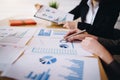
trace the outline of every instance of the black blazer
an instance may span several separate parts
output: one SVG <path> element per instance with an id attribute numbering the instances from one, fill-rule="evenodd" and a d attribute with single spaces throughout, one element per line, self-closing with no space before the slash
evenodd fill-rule
<path id="1" fill-rule="evenodd" d="M 99 36 L 98 40 L 109 52 L 113 55 L 118 54 L 116 55 L 120 55 L 120 36 L 119 39 L 115 40 L 102 38 L 100 37 Z"/>
<path id="2" fill-rule="evenodd" d="M 89 0 L 82 0 L 79 5 L 75 7 L 72 11 L 68 12 L 74 14 L 74 19 L 76 19 L 80 17 L 81 17 L 82 20 L 83 21 L 78 23 L 78 28 L 82 30 L 85 29 L 86 29 L 88 33 L 98 36 L 106 38 L 112 38 L 111 34 L 112 35 L 113 34 L 114 26 L 119 15 L 120 8 L 119 4 L 120 6 L 120 1 L 118 0 L 100 0 L 99 8 L 93 23 L 93 25 L 85 23 L 86 15 L 88 11 L 89 7 L 88 8 L 87 1 Z"/>

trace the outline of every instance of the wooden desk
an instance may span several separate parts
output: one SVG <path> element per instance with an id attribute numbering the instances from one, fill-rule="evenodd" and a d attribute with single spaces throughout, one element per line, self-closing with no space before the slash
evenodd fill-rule
<path id="1" fill-rule="evenodd" d="M 23 26 L 17 26 L 18 27 L 36 27 L 49 28 L 59 28 L 66 29 L 64 28 L 60 25 L 58 25 L 55 23 L 53 23 L 49 21 L 44 20 L 37 18 L 33 17 L 29 17 L 30 20 L 31 19 L 32 19 L 36 21 L 38 23 L 35 25 L 23 25 L 25 26 L 21 25 Z M 14 17 L 10 17 L 2 20 L 0 20 L 0 27 L 3 27 L 1 26 L 6 27 L 10 26 L 10 24 L 9 20 L 18 19 L 17 16 L 15 16 Z M 19 17 L 18 15 L 19 18 L 23 19 L 27 19 L 28 17 L 20 17 L 22 16 Z M 15 27 L 15 26 L 11 26 L 11 27 Z"/>
<path id="2" fill-rule="evenodd" d="M 37 25 L 27 26 L 23 26 L 26 27 L 41 27 L 54 28 L 62 28 L 62 27 L 48 21 L 43 20 L 39 19 L 32 18 L 37 22 Z M 100 59 L 98 63 L 99 63 L 100 72 L 101 80 L 108 80 L 107 76 L 100 61 Z M 0 21 L 0 27 L 4 26 L 2 27 L 6 26 L 9 26 L 9 21 L 10 19 L 14 19 L 14 17 L 10 17 L 12 18 L 8 18 Z M 13 80 L 11 79 L 5 78 L 7 79 L 0 78 L 0 80 Z M 19 25 L 19 27 L 20 27 L 20 26 Z M 1 73 L 1 72 L 0 71 L 0 73 Z"/>

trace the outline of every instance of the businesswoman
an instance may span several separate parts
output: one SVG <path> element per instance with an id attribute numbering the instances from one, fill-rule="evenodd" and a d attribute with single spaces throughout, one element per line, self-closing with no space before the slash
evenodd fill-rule
<path id="1" fill-rule="evenodd" d="M 79 29 L 75 29 L 70 31 L 65 35 L 64 39 L 70 42 L 72 42 L 78 40 L 82 41 L 81 42 L 82 47 L 86 50 L 87 50 L 92 53 L 93 53 L 99 57 L 101 58 L 99 59 L 101 59 L 105 70 L 108 76 L 109 80 L 120 80 L 120 63 L 116 62 L 114 58 L 111 56 L 116 54 L 119 55 L 120 55 L 120 30 L 117 30 L 115 36 L 117 35 L 119 38 L 115 40 L 105 38 L 94 36 L 96 35 L 93 35 L 86 33 L 79 34 L 68 38 L 68 36 L 69 36 L 80 31 Z"/>
<path id="2" fill-rule="evenodd" d="M 110 52 L 105 49 L 96 39 L 90 37 L 86 37 L 84 40 L 82 40 L 81 44 L 84 49 L 92 53 L 93 53 L 99 57 L 104 63 L 104 67 L 107 74 L 109 80 L 120 80 L 120 63 L 117 62 L 110 53 Z M 117 41 L 115 42 L 119 42 L 120 44 L 120 39 Z M 119 43 L 119 47 L 120 49 L 120 45 Z M 93 47 L 90 47 L 91 46 Z"/>
<path id="3" fill-rule="evenodd" d="M 119 15 L 120 8 L 119 4 L 120 6 L 120 1 L 118 0 L 82 0 L 79 5 L 74 8 L 74 9 L 69 12 L 69 13 L 74 14 L 74 20 L 78 18 L 81 18 L 81 20 L 76 22 L 77 21 L 69 22 L 69 21 L 64 23 L 63 27 L 70 28 L 72 29 L 76 27 L 81 30 L 86 29 L 89 34 L 93 34 L 94 35 L 103 37 L 108 38 L 112 38 L 114 27 L 114 26 Z"/>

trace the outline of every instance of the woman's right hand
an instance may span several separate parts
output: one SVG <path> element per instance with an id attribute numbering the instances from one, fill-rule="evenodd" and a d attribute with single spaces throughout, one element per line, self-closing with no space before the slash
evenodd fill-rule
<path id="1" fill-rule="evenodd" d="M 69 31 L 64 37 L 65 40 L 69 42 L 77 41 L 81 41 L 82 40 L 86 38 L 84 37 L 91 37 L 97 40 L 98 37 L 97 37 L 93 35 L 89 34 L 86 32 L 76 35 L 75 35 L 71 37 L 68 36 L 70 36 L 81 31 L 82 30 L 76 29 Z"/>

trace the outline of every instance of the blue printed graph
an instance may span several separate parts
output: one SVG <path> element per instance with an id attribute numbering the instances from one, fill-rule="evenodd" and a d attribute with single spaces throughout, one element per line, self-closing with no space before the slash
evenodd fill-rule
<path id="1" fill-rule="evenodd" d="M 41 29 L 38 35 L 39 36 L 50 36 L 51 34 L 51 30 L 49 30 Z"/>
<path id="2" fill-rule="evenodd" d="M 57 60 L 57 59 L 51 56 L 45 56 L 39 59 L 39 61 L 43 64 L 51 64 L 56 62 Z"/>
<path id="3" fill-rule="evenodd" d="M 77 55 L 77 51 L 74 49 L 67 49 L 63 48 L 59 49 L 55 48 L 33 48 L 32 51 L 34 54 L 54 54 L 59 55 L 57 54 L 68 55 Z"/>
<path id="4" fill-rule="evenodd" d="M 32 71 L 26 76 L 25 77 L 26 79 L 31 80 L 49 80 L 50 74 L 49 75 L 50 69 L 48 69 L 48 70 L 41 73 L 37 74 L 36 73 Z"/>
<path id="5" fill-rule="evenodd" d="M 68 80 L 83 80 L 83 71 L 84 65 L 84 61 L 80 60 L 77 60 L 73 59 L 69 61 L 73 63 L 73 65 L 69 67 L 65 67 L 68 69 L 72 71 L 72 73 L 71 73 L 67 76 L 61 75 L 61 77 L 63 77 Z"/>
<path id="6" fill-rule="evenodd" d="M 70 47 L 66 44 L 60 44 L 60 46 L 59 44 L 60 48 L 66 48 Z"/>

